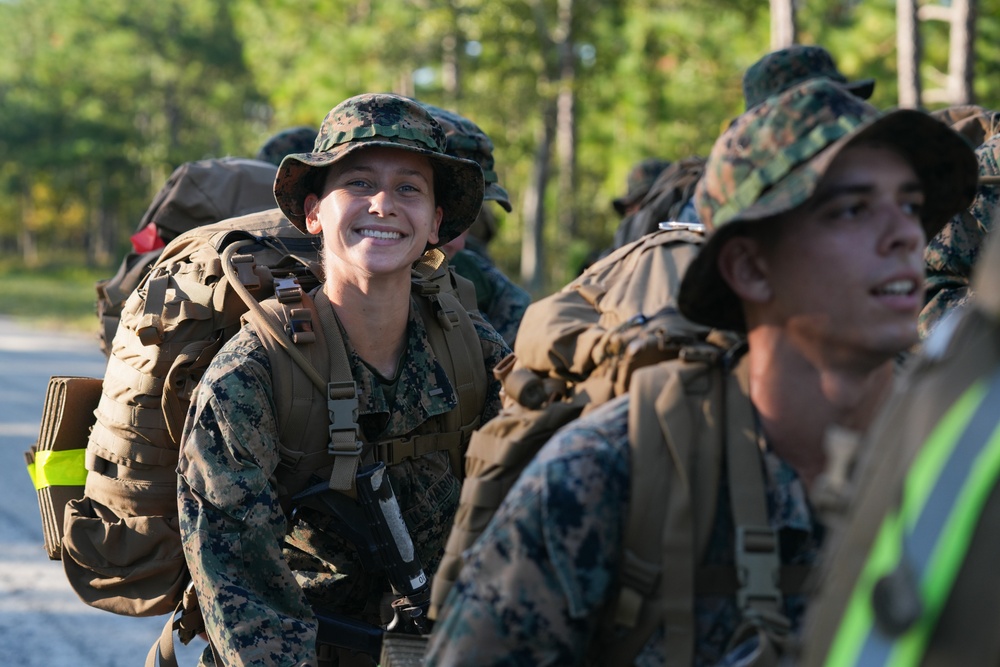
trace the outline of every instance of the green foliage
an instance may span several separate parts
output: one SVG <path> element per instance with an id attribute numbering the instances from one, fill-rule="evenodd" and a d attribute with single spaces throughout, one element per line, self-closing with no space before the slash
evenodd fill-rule
<path id="1" fill-rule="evenodd" d="M 7 260 L 0 263 L 0 313 L 48 328 L 56 328 L 97 333 L 99 326 L 95 311 L 96 295 L 94 287 L 96 281 L 110 276 L 114 269 L 85 269 L 80 267 L 80 257 L 64 256 L 60 260 L 38 267 L 27 267 L 22 262 Z"/>
<path id="2" fill-rule="evenodd" d="M 628 168 L 643 157 L 705 155 L 726 123 L 743 110 L 740 74 L 769 48 L 768 4 L 753 0 L 378 0 L 40 0 L 0 1 L 0 249 L 39 263 L 62 248 L 84 249 L 92 262 L 118 259 L 138 218 L 169 173 L 181 162 L 220 155 L 252 155 L 271 133 L 295 125 L 319 125 L 327 111 L 347 96 L 368 91 L 394 91 L 461 112 L 476 121 L 493 138 L 499 179 L 509 191 L 516 210 L 501 217 L 501 229 L 490 250 L 502 268 L 517 278 L 525 198 L 532 183 L 545 114 L 553 111 L 560 88 L 570 87 L 575 98 L 575 186 L 572 201 L 562 201 L 555 185 L 562 169 L 553 146 L 549 185 L 544 193 L 546 245 L 561 257 L 548 263 L 545 290 L 554 289 L 573 276 L 576 260 L 609 243 L 618 221 L 610 201 L 623 192 Z M 827 45 L 849 78 L 876 77 L 874 104 L 886 108 L 896 103 L 895 0 L 821 0 L 798 4 L 799 41 Z M 1000 61 L 1000 0 L 980 0 L 976 90 L 980 105 L 995 106 L 1000 94 L 1000 82 L 987 75 Z M 947 35 L 943 25 L 923 25 L 925 84 L 947 68 Z M 571 8 L 572 73 L 560 71 L 561 12 Z M 557 226 L 558 212 L 574 212 L 575 234 Z"/>

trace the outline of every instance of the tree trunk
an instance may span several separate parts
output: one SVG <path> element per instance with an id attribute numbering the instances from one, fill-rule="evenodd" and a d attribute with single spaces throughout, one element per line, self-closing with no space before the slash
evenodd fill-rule
<path id="1" fill-rule="evenodd" d="M 574 205 L 576 186 L 576 156 L 575 151 L 576 129 L 575 104 L 575 64 L 573 24 L 574 0 L 558 0 L 559 18 L 556 41 L 559 57 L 559 85 L 557 101 L 556 141 L 558 160 L 558 195 L 557 218 L 559 229 L 564 231 L 571 238 L 576 238 L 578 231 Z"/>
<path id="2" fill-rule="evenodd" d="M 949 42 L 948 98 L 951 105 L 974 104 L 973 77 L 974 50 L 976 15 L 976 0 L 951 0 L 952 11 Z"/>
<path id="3" fill-rule="evenodd" d="M 919 70 L 921 55 L 921 41 L 918 27 L 917 8 L 917 0 L 897 0 L 897 53 L 898 85 L 898 105 L 903 108 L 919 108 L 922 103 L 922 91 Z"/>
<path id="4" fill-rule="evenodd" d="M 538 294 L 544 289 L 544 227 L 545 211 L 544 200 L 549 178 L 551 146 L 553 142 L 555 110 L 550 104 L 543 112 L 543 121 L 538 131 L 532 179 L 523 195 L 524 225 L 522 236 L 521 259 L 521 281 L 530 293 Z"/>
<path id="5" fill-rule="evenodd" d="M 794 0 L 770 0 L 771 34 L 771 51 L 786 48 L 797 43 L 796 12 Z"/>

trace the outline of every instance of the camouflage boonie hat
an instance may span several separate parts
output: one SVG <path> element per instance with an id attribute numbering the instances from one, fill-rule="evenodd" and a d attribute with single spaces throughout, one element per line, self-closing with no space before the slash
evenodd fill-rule
<path id="1" fill-rule="evenodd" d="M 671 165 L 671 161 L 655 158 L 648 158 L 634 165 L 627 177 L 627 191 L 624 196 L 614 199 L 612 203 L 615 210 L 620 216 L 624 215 L 627 208 L 639 202 L 647 194 L 659 175 Z"/>
<path id="2" fill-rule="evenodd" d="M 867 99 L 872 95 L 875 83 L 874 79 L 866 79 L 850 82 L 837 68 L 830 53 L 824 47 L 807 45 L 795 45 L 790 47 L 769 53 L 748 68 L 743 77 L 743 88 L 746 105 L 748 110 L 764 101 L 768 97 L 778 94 L 802 82 L 816 78 L 824 78 L 841 84 L 858 98 Z"/>
<path id="3" fill-rule="evenodd" d="M 449 155 L 474 161 L 478 163 L 482 169 L 485 183 L 484 200 L 495 201 L 508 212 L 512 211 L 508 193 L 498 182 L 498 177 L 494 169 L 495 164 L 493 155 L 494 145 L 488 135 L 477 125 L 459 114 L 428 104 L 420 102 L 441 125 L 445 131 L 447 144 L 445 152 Z"/>
<path id="4" fill-rule="evenodd" d="M 394 148 L 426 156 L 435 166 L 435 190 L 443 215 L 436 245 L 443 245 L 460 234 L 473 223 L 482 205 L 484 188 L 482 171 L 477 162 L 447 155 L 445 133 L 441 125 L 418 103 L 401 96 L 390 94 L 364 94 L 347 99 L 329 112 L 321 127 L 312 152 L 287 155 L 280 164 L 274 184 L 274 193 L 277 204 L 288 219 L 301 230 L 305 230 L 304 200 L 308 194 L 316 192 L 324 169 L 358 150 L 376 147 Z"/>
<path id="5" fill-rule="evenodd" d="M 316 129 L 311 127 L 302 126 L 283 130 L 269 138 L 259 150 L 255 158 L 278 166 L 286 155 L 311 151 L 318 133 Z"/>
<path id="6" fill-rule="evenodd" d="M 969 206 L 977 185 L 977 163 L 973 151 L 957 133 L 922 111 L 900 110 L 883 113 L 828 79 L 812 79 L 770 99 L 741 115 L 715 143 L 694 196 L 694 203 L 711 236 L 683 277 L 678 299 L 681 312 L 692 321 L 714 327 L 739 331 L 745 328 L 741 303 L 718 272 L 717 259 L 721 244 L 745 226 L 793 210 L 811 198 L 817 186 L 836 156 L 848 146 L 871 142 L 891 146 L 909 161 L 920 179 L 926 196 L 921 215 L 927 238 L 932 238 L 951 216 Z"/>
<path id="7" fill-rule="evenodd" d="M 930 115 L 951 127 L 955 131 L 964 136 L 973 148 L 978 147 L 1000 131 L 1000 113 L 973 104 L 949 106 L 943 109 L 931 112 Z"/>

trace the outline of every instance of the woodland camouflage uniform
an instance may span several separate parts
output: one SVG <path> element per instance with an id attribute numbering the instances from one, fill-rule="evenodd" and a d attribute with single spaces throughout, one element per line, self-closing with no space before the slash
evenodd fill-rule
<path id="1" fill-rule="evenodd" d="M 316 622 L 311 610 L 315 604 L 378 625 L 381 595 L 388 590 L 384 575 L 368 576 L 354 547 L 329 529 L 330 519 L 304 508 L 290 527 L 282 502 L 296 490 L 276 487 L 281 450 L 300 446 L 279 442 L 269 358 L 253 328 L 244 327 L 214 358 L 200 385 L 186 423 L 178 468 L 180 529 L 190 570 L 213 645 L 226 664 L 281 665 L 316 664 Z M 443 156 L 444 132 L 420 107 L 395 96 L 359 96 L 342 103 L 327 116 L 314 152 L 287 157 L 274 186 L 281 209 L 294 224 L 302 225 L 302 200 L 316 176 L 308 166 L 324 167 L 373 141 L 432 156 Z M 411 433 L 457 406 L 457 394 L 430 345 L 424 324 L 411 297 L 406 347 L 395 378 L 382 378 L 357 355 L 344 335 L 353 378 L 359 390 L 358 423 L 365 443 Z M 438 451 L 388 467 L 388 473 L 419 556 L 430 575 L 438 563 L 457 504 L 460 485 L 446 451 Z M 460 233 L 474 218 L 482 191 L 481 181 L 468 188 L 452 174 L 437 201 L 445 210 L 440 232 L 442 244 Z M 510 351 L 494 330 L 473 312 L 489 384 L 480 420 L 489 420 L 499 410 L 499 385 L 490 371 Z M 474 173 L 459 163 L 454 169 L 460 175 Z M 206 649 L 202 664 L 212 663 L 211 651 Z"/>

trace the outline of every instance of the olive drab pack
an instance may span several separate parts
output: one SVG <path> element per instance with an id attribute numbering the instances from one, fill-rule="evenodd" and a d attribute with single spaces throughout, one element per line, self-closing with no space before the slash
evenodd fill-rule
<path id="1" fill-rule="evenodd" d="M 124 302 L 140 284 L 168 242 L 189 229 L 275 207 L 272 189 L 276 169 L 272 164 L 256 160 L 228 157 L 187 162 L 177 167 L 155 196 L 139 222 L 132 240 L 133 249 L 123 260 L 115 276 L 97 282 L 97 313 L 100 323 L 99 338 L 102 351 L 109 356 Z"/>
<path id="2" fill-rule="evenodd" d="M 633 215 L 624 218 L 615 233 L 613 247 L 620 248 L 646 235 L 658 231 L 660 222 L 677 221 L 684 206 L 691 198 L 704 170 L 705 159 L 697 156 L 692 156 L 674 162 L 659 175 L 641 202 L 639 210 Z"/>
<path id="3" fill-rule="evenodd" d="M 1000 238 L 990 236 L 973 275 L 973 298 L 968 304 L 950 315 L 925 339 L 921 353 L 912 361 L 879 418 L 863 441 L 853 497 L 825 551 L 817 595 L 806 618 L 798 664 L 809 667 L 824 665 L 990 665 L 1000 663 L 1000 635 L 996 632 L 1000 608 L 1000 583 L 994 573 L 1000 552 L 1000 441 L 996 429 L 1000 412 L 1000 296 L 994 286 L 1000 278 Z"/>

